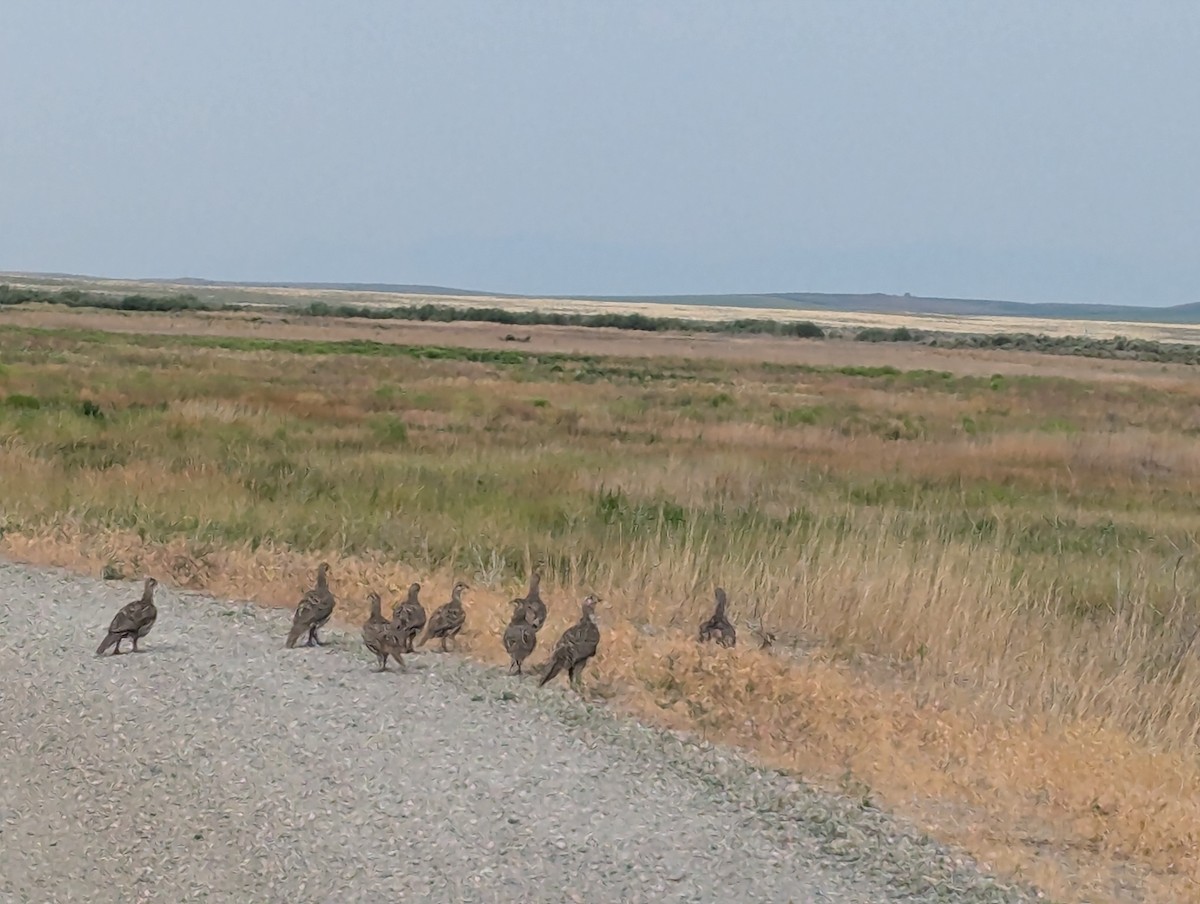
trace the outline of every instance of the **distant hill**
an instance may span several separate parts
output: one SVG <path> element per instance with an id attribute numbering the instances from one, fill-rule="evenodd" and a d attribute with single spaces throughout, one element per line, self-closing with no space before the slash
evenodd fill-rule
<path id="1" fill-rule="evenodd" d="M 325 291 L 323 290 L 374 292 L 413 295 L 429 295 L 453 297 L 521 297 L 501 293 L 416 284 L 364 283 L 311 282 L 233 282 L 184 277 L 171 279 L 162 278 L 138 280 L 145 283 L 180 285 L 200 287 L 257 288 L 276 288 Z"/>
<path id="2" fill-rule="evenodd" d="M 1035 317 L 1055 319 L 1106 320 L 1138 322 L 1200 323 L 1200 302 L 1164 307 L 1122 305 L 1012 302 L 1008 301 L 913 297 L 881 294 L 863 295 L 816 295 L 809 293 L 788 293 L 780 296 L 806 307 L 814 307 L 826 301 L 837 310 L 856 310 L 875 313 L 920 313 L 965 316 L 998 316 Z"/>
<path id="3" fill-rule="evenodd" d="M 520 299 L 552 298 L 561 301 L 622 302 L 626 303 L 719 306 L 753 310 L 776 308 L 816 312 L 939 315 L 966 317 L 1010 317 L 1067 320 L 1178 324 L 1200 324 L 1200 302 L 1169 306 L 1152 306 L 1022 302 L 982 299 L 964 299 L 885 294 L 835 294 L 798 292 L 658 295 L 527 295 L 418 284 L 328 282 L 236 282 L 193 278 L 120 280 L 55 273 L 13 273 L 7 275 L 61 283 L 75 279 L 126 286 L 132 284 L 221 289 L 290 289 L 294 290 L 364 292 L 426 297 Z M 7 274 L 0 273 L 1 283 Z"/>
<path id="4" fill-rule="evenodd" d="M 961 299 L 882 294 L 779 293 L 775 294 L 688 295 L 666 296 L 587 296 L 585 300 L 730 306 L 752 308 L 783 308 L 818 311 L 995 317 L 999 316 L 1056 319 L 1195 324 L 1200 322 L 1200 302 L 1161 307 L 1122 305 L 1052 303 L 1034 303 L 978 299 Z"/>

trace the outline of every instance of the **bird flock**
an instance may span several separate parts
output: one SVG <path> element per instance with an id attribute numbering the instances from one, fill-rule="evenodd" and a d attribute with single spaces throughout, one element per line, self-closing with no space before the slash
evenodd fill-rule
<path id="1" fill-rule="evenodd" d="M 439 639 L 441 652 L 448 652 L 448 641 L 455 640 L 467 621 L 462 596 L 470 587 L 460 580 L 453 587 L 450 600 L 427 615 L 419 598 L 421 583 L 411 583 L 404 600 L 393 607 L 390 619 L 383 616 L 381 595 L 371 590 L 367 596 L 371 612 L 361 629 L 364 646 L 376 659 L 379 671 L 387 671 L 389 658 L 403 671 L 403 657 L 432 639 Z M 561 634 L 544 666 L 538 686 L 543 686 L 565 670 L 570 685 L 579 690 L 584 667 L 597 653 L 601 635 L 594 616 L 600 598 L 590 593 L 582 602 L 580 619 Z M 524 663 L 537 647 L 538 633 L 546 622 L 547 606 L 540 593 L 540 575 L 534 571 L 526 595 L 511 600 L 512 616 L 502 635 L 504 647 L 511 660 L 509 674 L 523 675 Z M 306 635 L 305 646 L 323 646 L 316 632 L 330 620 L 337 601 L 328 584 L 330 566 L 323 561 L 317 568 L 314 587 L 303 594 L 296 607 L 284 646 L 291 649 Z M 120 654 L 122 641 L 131 640 L 132 652 L 138 652 L 137 642 L 146 636 L 158 618 L 154 600 L 157 579 L 146 577 L 142 596 L 118 610 L 96 652 Z M 724 588 L 715 589 L 716 606 L 712 615 L 700 625 L 697 640 L 702 643 L 711 641 L 728 648 L 736 645 L 736 629 L 726 614 L 727 598 Z"/>

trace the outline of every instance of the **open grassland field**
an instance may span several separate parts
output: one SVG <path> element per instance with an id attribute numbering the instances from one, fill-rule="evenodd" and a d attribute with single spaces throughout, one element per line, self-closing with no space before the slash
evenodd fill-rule
<path id="1" fill-rule="evenodd" d="M 532 565 L 541 563 L 551 610 L 544 645 L 576 617 L 584 593 L 601 594 L 602 647 L 584 680 L 589 693 L 619 711 L 749 749 L 763 761 L 895 811 L 1003 873 L 1036 883 L 1063 901 L 1188 901 L 1200 895 L 1200 607 L 1197 603 L 1200 381 L 1184 366 L 822 342 L 640 336 L 590 329 L 587 340 L 539 327 L 528 344 L 502 346 L 497 325 L 269 323 L 235 315 L 6 311 L 0 333 L 0 502 L 4 552 L 10 557 L 129 577 L 151 572 L 165 583 L 282 606 L 294 604 L 320 558 L 332 562 L 342 618 L 361 620 L 368 588 L 382 590 L 387 607 L 413 578 L 424 582 L 427 607 L 444 601 L 455 578 L 472 583 L 463 649 L 486 663 L 505 664 L 499 633 Z M 719 583 L 728 589 L 741 640 L 737 650 L 698 649 L 693 637 Z M 771 649 L 755 650 L 757 624 L 777 637 Z"/>
<path id="2" fill-rule="evenodd" d="M 786 307 L 745 306 L 677 303 L 661 300 L 601 300 L 566 297 L 520 297 L 474 292 L 457 295 L 351 289 L 196 284 L 188 281 L 133 280 L 9 273 L 0 275 L 0 282 L 12 287 L 52 291 L 71 290 L 117 295 L 177 296 L 185 293 L 207 304 L 302 308 L 315 303 L 369 309 L 433 305 L 463 308 L 492 308 L 523 313 L 587 315 L 630 314 L 697 321 L 734 321 L 749 317 L 786 324 L 812 320 L 827 329 L 897 328 L 961 334 L 1000 333 L 1034 333 L 1054 337 L 1078 336 L 1100 339 L 1120 336 L 1142 340 L 1189 343 L 1200 343 L 1200 324 L 1061 319 L 1013 316 L 962 316 L 939 314 L 863 312 L 822 308 Z"/>
<path id="3" fill-rule="evenodd" d="M 505 352 L 513 361 L 529 355 L 557 355 L 636 358 L 676 358 L 787 365 L 799 367 L 877 367 L 908 371 L 925 370 L 975 376 L 1053 376 L 1093 381 L 1137 379 L 1167 386 L 1194 379 L 1195 368 L 1186 364 L 1042 354 L 1004 349 L 973 349 L 969 355 L 957 349 L 935 348 L 908 343 L 869 343 L 840 339 L 808 340 L 749 334 L 737 336 L 676 331 L 653 332 L 580 326 L 531 325 L 515 327 L 486 322 L 378 321 L 332 316 L 313 317 L 265 311 L 260 313 L 196 311 L 148 312 L 115 311 L 36 304 L 0 309 L 0 324 L 34 328 L 174 336 L 184 341 L 229 342 L 248 349 L 256 342 L 305 341 L 310 352 L 326 349 L 346 351 L 345 343 L 356 343 L 356 351 L 367 354 L 413 354 L 395 350 L 389 352 L 382 346 L 443 347 Z"/>

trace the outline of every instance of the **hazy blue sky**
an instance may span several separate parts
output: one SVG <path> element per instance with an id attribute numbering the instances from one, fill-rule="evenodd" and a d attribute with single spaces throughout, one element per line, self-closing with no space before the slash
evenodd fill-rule
<path id="1" fill-rule="evenodd" d="M 0 269 L 229 279 L 417 282 L 524 292 L 881 291 L 1026 300 L 1161 303 L 1200 301 L 1200 4 L 1192 2 L 755 2 L 600 2 L 383 2 L 226 2 L 5 0 L 0 17 Z"/>

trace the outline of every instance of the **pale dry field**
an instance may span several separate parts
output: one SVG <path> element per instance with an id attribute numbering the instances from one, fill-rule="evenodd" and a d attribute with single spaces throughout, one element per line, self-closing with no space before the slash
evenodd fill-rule
<path id="1" fill-rule="evenodd" d="M 810 321 L 827 328 L 898 327 L 960 333 L 1027 333 L 1098 338 L 1125 337 L 1161 341 L 1200 343 L 1200 325 L 1054 319 L 999 316 L 995 317 L 840 312 L 817 309 L 742 307 L 620 301 L 599 301 L 557 296 L 515 298 L 497 295 L 451 296 L 351 290 L 236 286 L 196 286 L 185 283 L 70 277 L 57 278 L 15 273 L 0 275 L 0 281 L 16 287 L 72 288 L 118 294 L 141 293 L 151 295 L 191 293 L 212 301 L 270 306 L 307 304 L 312 302 L 378 308 L 429 304 L 462 308 L 491 307 L 520 312 L 530 311 L 575 314 L 639 314 L 707 321 L 725 321 L 750 318 L 787 322 Z"/>

